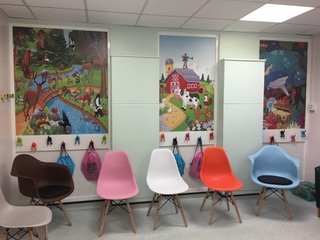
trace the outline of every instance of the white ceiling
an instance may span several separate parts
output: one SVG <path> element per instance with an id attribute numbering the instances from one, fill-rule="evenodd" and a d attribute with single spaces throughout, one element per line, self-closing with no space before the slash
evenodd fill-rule
<path id="1" fill-rule="evenodd" d="M 0 9 L 10 18 L 84 23 L 125 25 L 134 26 L 163 27 L 181 29 L 194 29 L 220 31 L 259 32 L 289 34 L 313 35 L 320 34 L 320 0 L 0 0 Z M 315 9 L 280 24 L 263 22 L 249 22 L 239 21 L 240 18 L 265 4 L 266 3 L 301 5 L 315 7 Z"/>

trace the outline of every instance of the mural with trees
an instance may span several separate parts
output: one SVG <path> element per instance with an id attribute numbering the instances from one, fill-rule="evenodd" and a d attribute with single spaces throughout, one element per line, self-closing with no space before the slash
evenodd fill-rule
<path id="1" fill-rule="evenodd" d="M 73 134 L 104 134 L 108 133 L 108 32 L 65 29 L 59 29 L 13 26 L 13 48 L 15 99 L 16 135 Z"/>

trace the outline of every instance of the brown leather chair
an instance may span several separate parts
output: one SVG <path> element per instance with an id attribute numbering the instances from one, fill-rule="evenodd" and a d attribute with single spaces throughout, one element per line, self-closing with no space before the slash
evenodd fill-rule
<path id="1" fill-rule="evenodd" d="M 74 189 L 74 182 L 70 171 L 68 167 L 54 162 L 43 162 L 28 154 L 22 154 L 15 157 L 12 167 L 11 174 L 13 176 L 18 177 L 18 183 L 20 192 L 25 196 L 31 198 L 30 204 L 34 203 L 36 205 L 56 206 L 61 209 L 69 225 L 71 225 L 70 219 L 61 201 L 72 193 Z"/>

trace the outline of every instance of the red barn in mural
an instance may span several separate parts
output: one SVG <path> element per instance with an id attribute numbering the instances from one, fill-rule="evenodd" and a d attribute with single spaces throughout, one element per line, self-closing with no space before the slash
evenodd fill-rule
<path id="1" fill-rule="evenodd" d="M 183 68 L 176 68 L 170 73 L 164 81 L 166 84 L 166 91 L 169 93 L 173 93 L 176 88 L 184 90 L 191 92 L 197 92 L 199 88 L 199 84 L 200 80 L 199 76 L 191 69 Z"/>

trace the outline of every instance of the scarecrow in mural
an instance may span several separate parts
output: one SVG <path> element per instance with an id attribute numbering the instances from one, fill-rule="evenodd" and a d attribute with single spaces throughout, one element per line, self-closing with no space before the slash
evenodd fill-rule
<path id="1" fill-rule="evenodd" d="M 214 55 L 215 51 L 215 40 L 212 38 L 203 38 L 179 36 L 160 36 L 160 53 L 162 60 L 163 71 L 161 75 L 159 84 L 160 88 L 159 110 L 160 118 L 160 131 L 211 131 L 214 129 L 213 106 L 214 106 L 213 69 L 215 63 L 215 59 Z M 199 59 L 205 59 L 205 64 Z M 194 54 L 189 56 L 188 51 Z M 189 62 L 194 60 L 194 64 Z M 202 48 L 196 47 L 201 45 Z M 183 49 L 185 52 L 180 53 Z"/>
<path id="2" fill-rule="evenodd" d="M 306 87 L 307 73 L 307 54 L 308 44 L 304 42 L 267 41 L 260 41 L 260 59 L 266 59 L 265 70 L 264 99 L 264 129 L 285 129 L 290 128 L 301 129 L 305 128 Z"/>
<path id="3" fill-rule="evenodd" d="M 13 53 L 14 67 L 15 98 L 16 135 L 88 134 L 108 133 L 108 111 L 107 60 L 108 56 L 107 33 L 75 30 L 35 28 L 29 27 L 13 27 L 13 39 L 14 49 Z M 99 98 L 99 106 L 93 100 Z M 96 114 L 98 108 L 99 114 Z"/>

